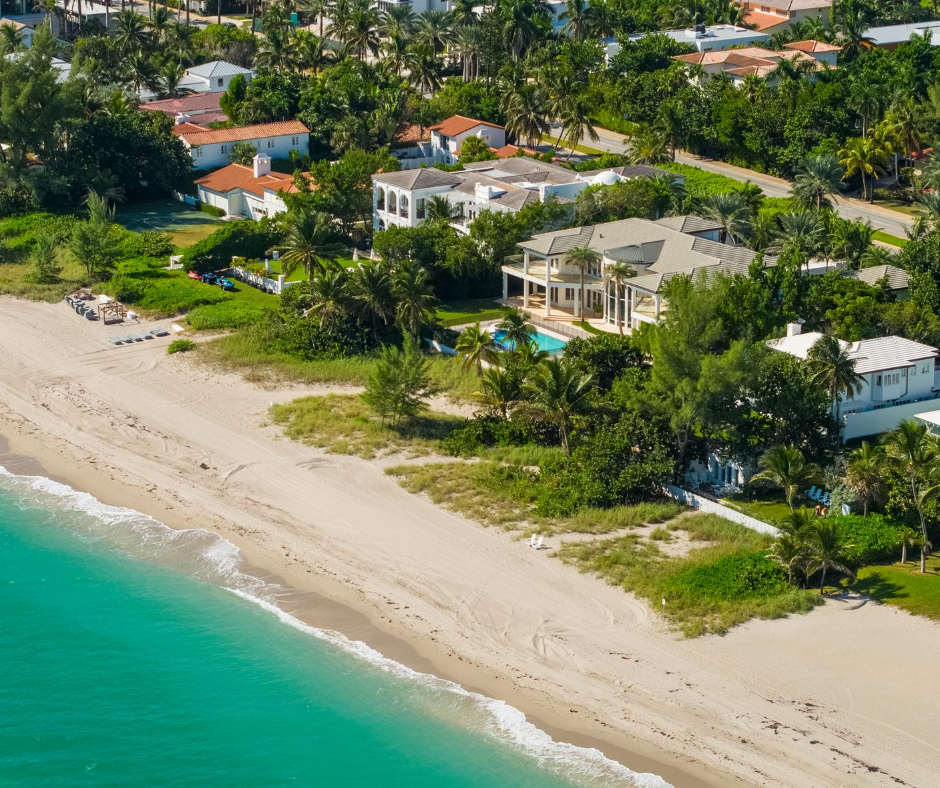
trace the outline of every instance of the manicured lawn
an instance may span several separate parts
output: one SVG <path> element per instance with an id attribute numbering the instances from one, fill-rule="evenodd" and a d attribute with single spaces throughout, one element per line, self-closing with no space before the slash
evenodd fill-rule
<path id="1" fill-rule="evenodd" d="M 725 500 L 744 513 L 754 518 L 770 524 L 775 524 L 787 518 L 790 513 L 789 508 L 782 496 L 775 496 L 771 494 L 758 496 L 751 494 L 739 494 L 726 497 Z M 795 503 L 797 507 L 810 505 L 815 506 L 815 502 L 801 496 Z"/>
<path id="2" fill-rule="evenodd" d="M 573 325 L 574 325 L 582 329 L 588 333 L 594 335 L 598 335 L 606 333 L 592 325 L 587 321 L 581 320 L 583 321 L 574 321 Z"/>
<path id="3" fill-rule="evenodd" d="M 450 326 L 481 321 L 500 319 L 508 309 L 492 299 L 468 299 L 441 303 L 437 311 L 437 318 L 443 326 Z"/>
<path id="4" fill-rule="evenodd" d="M 881 200 L 876 199 L 873 204 L 911 216 L 915 216 L 918 212 L 915 204 L 908 203 L 893 199 Z"/>
<path id="5" fill-rule="evenodd" d="M 873 239 L 902 248 L 907 244 L 907 240 L 881 231 L 878 231 L 874 233 Z"/>
<path id="6" fill-rule="evenodd" d="M 207 237 L 222 225 L 222 220 L 171 199 L 163 199 L 119 207 L 116 221 L 132 231 L 156 230 L 166 232 L 172 236 L 174 244 L 181 248 L 187 247 Z"/>
<path id="7" fill-rule="evenodd" d="M 356 265 L 350 256 L 341 256 L 336 258 L 335 262 L 346 268 L 350 268 Z M 282 272 L 282 262 L 279 260 L 270 260 L 269 263 L 273 276 L 275 277 Z M 296 268 L 289 277 L 290 281 L 302 280 L 306 278 L 306 273 L 300 268 Z"/>
<path id="8" fill-rule="evenodd" d="M 907 564 L 880 565 L 865 567 L 858 571 L 858 578 L 852 586 L 853 590 L 871 597 L 876 600 L 899 607 L 913 614 L 940 620 L 940 557 L 930 556 L 927 561 L 927 572 L 922 575 L 919 571 L 919 555 L 916 549 L 909 551 Z"/>

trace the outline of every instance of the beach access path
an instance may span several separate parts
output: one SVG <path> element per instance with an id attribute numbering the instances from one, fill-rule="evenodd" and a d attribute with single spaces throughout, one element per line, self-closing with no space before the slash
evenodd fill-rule
<path id="1" fill-rule="evenodd" d="M 940 768 L 940 672 L 936 671 L 940 625 L 873 603 L 833 601 L 805 616 L 747 624 L 722 637 L 681 640 L 641 601 L 493 529 L 483 528 L 402 490 L 375 462 L 337 456 L 281 438 L 267 422 L 268 404 L 327 389 L 288 387 L 266 390 L 230 374 L 217 374 L 185 354 L 165 355 L 166 339 L 110 348 L 103 326 L 78 319 L 66 306 L 0 298 L 0 430 L 15 451 L 35 457 L 48 471 L 108 503 L 139 509 L 175 527 L 210 527 L 235 542 L 253 564 L 363 612 L 382 633 L 406 641 L 441 674 L 519 707 L 558 738 L 598 747 L 637 771 L 655 771 L 680 786 L 931 786 Z"/>

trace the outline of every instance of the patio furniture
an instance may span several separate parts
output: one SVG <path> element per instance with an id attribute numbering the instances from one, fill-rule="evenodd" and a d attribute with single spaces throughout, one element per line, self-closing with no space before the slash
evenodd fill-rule
<path id="1" fill-rule="evenodd" d="M 813 500 L 814 500 L 817 492 L 817 488 L 814 484 L 809 490 L 804 491 L 806 496 Z"/>
<path id="2" fill-rule="evenodd" d="M 537 534 L 533 533 L 530 537 L 527 543 L 527 546 L 534 547 L 537 538 Z"/>
<path id="3" fill-rule="evenodd" d="M 529 546 L 531 546 L 538 550 L 542 549 L 544 537 L 539 534 L 537 541 Z"/>
<path id="4" fill-rule="evenodd" d="M 151 329 L 150 332 L 154 337 L 158 337 L 169 336 L 169 332 L 166 328 L 160 327 L 156 327 L 158 328 Z"/>

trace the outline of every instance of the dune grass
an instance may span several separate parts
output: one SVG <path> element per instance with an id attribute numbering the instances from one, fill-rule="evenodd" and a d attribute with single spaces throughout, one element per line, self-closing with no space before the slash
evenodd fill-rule
<path id="1" fill-rule="evenodd" d="M 940 621 L 940 556 L 929 556 L 927 562 L 927 571 L 924 575 L 919 573 L 919 559 L 914 551 L 914 556 L 907 564 L 877 565 L 865 567 L 859 570 L 856 582 L 851 586 L 852 590 L 866 595 L 877 601 L 886 603 L 903 609 L 915 615 L 919 615 Z"/>
<path id="2" fill-rule="evenodd" d="M 289 403 L 271 406 L 272 421 L 283 428 L 284 434 L 292 439 L 325 449 L 331 453 L 353 455 L 368 459 L 401 452 L 407 456 L 423 456 L 435 452 L 440 440 L 463 422 L 461 418 L 431 411 L 406 423 L 396 426 L 379 420 L 359 395 L 330 394 L 325 396 L 304 397 Z"/>
<path id="3" fill-rule="evenodd" d="M 62 268 L 57 282 L 50 284 L 39 284 L 28 281 L 32 266 L 27 262 L 12 262 L 0 263 L 0 293 L 36 301 L 57 302 L 67 294 L 75 292 L 87 282 L 87 275 L 83 267 L 65 253 L 59 253 L 59 263 Z"/>
<path id="4" fill-rule="evenodd" d="M 654 609 L 659 609 L 661 600 L 666 598 L 666 617 L 688 637 L 711 633 L 719 634 L 752 618 L 777 618 L 810 610 L 822 601 L 817 594 L 788 586 L 780 570 L 763 557 L 770 543 L 769 537 L 713 515 L 696 514 L 674 521 L 672 530 L 683 530 L 692 541 L 710 543 L 705 547 L 694 549 L 684 556 L 672 557 L 662 552 L 654 538 L 644 542 L 635 534 L 593 542 L 564 544 L 559 552 L 560 557 L 585 572 L 590 572 L 647 600 Z M 657 535 L 664 540 L 671 535 L 665 530 Z"/>
<path id="5" fill-rule="evenodd" d="M 605 534 L 642 525 L 664 523 L 676 517 L 684 511 L 685 507 L 677 502 L 671 501 L 657 501 L 606 509 L 585 509 L 562 521 L 565 531 L 578 533 Z"/>

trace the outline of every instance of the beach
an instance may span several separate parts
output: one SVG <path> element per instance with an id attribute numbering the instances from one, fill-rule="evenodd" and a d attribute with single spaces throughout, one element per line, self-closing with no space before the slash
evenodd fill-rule
<path id="1" fill-rule="evenodd" d="M 79 319 L 66 306 L 0 298 L 0 429 L 22 473 L 40 470 L 107 503 L 141 511 L 173 528 L 209 528 L 237 545 L 250 564 L 298 589 L 291 614 L 365 642 L 386 656 L 511 704 L 558 740 L 596 748 L 635 771 L 655 773 L 677 786 L 930 786 L 940 763 L 940 677 L 932 664 L 940 650 L 940 625 L 865 600 L 833 601 L 807 615 L 746 624 L 724 636 L 682 640 L 644 602 L 512 539 L 511 535 L 470 522 L 401 489 L 379 463 L 334 455 L 284 439 L 266 420 L 269 404 L 337 388 L 287 387 L 267 389 L 212 370 L 183 355 L 166 356 L 166 339 L 115 348 L 106 344 L 107 328 Z"/>

